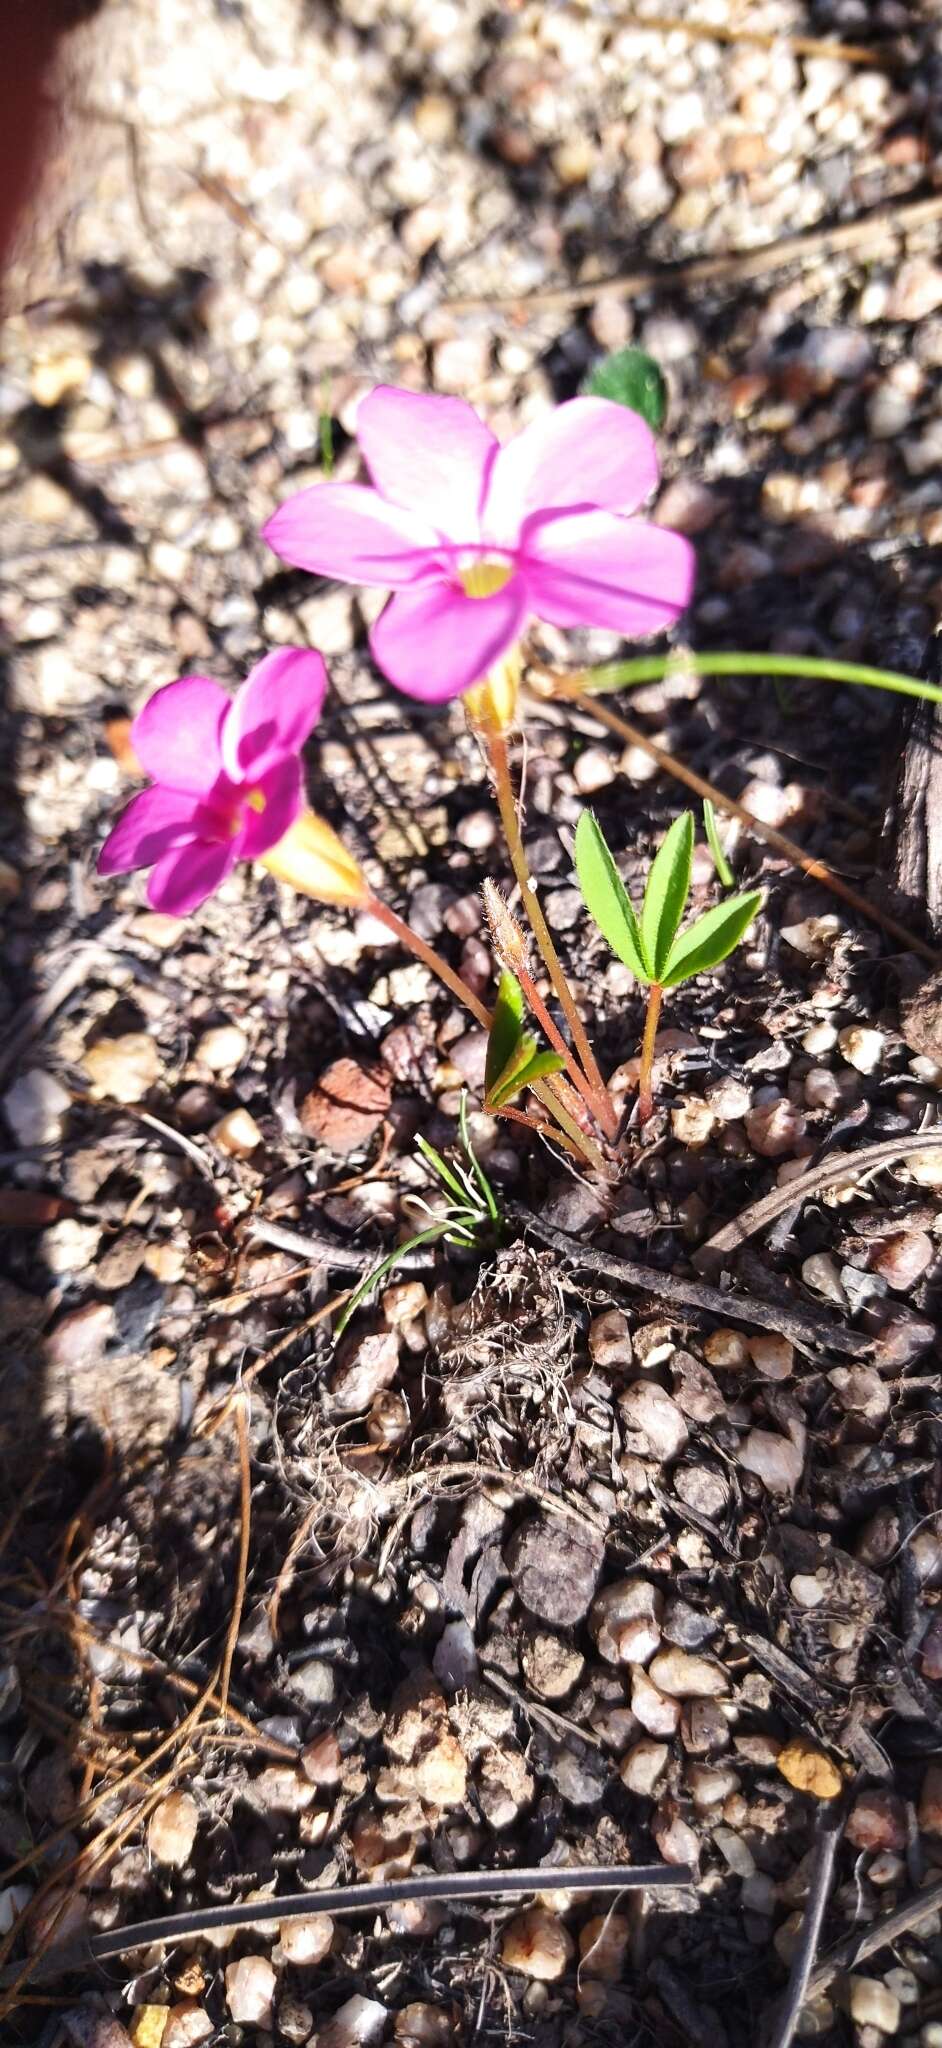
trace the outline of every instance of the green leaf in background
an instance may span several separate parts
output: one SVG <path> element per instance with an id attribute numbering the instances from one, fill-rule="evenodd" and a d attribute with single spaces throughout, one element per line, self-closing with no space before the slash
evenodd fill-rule
<path id="1" fill-rule="evenodd" d="M 648 983 L 653 977 L 646 955 L 637 918 L 601 829 L 593 813 L 585 810 L 580 816 L 575 836 L 575 864 L 580 890 L 590 915 L 615 954 L 639 981 Z"/>
<path id="2" fill-rule="evenodd" d="M 721 844 L 714 807 L 709 797 L 703 800 L 703 820 L 705 833 L 720 883 L 725 888 L 733 888 L 735 879 Z"/>
<path id="3" fill-rule="evenodd" d="M 485 1093 L 489 1095 L 514 1054 L 522 1038 L 525 1009 L 522 990 L 514 975 L 505 969 L 501 975 L 489 1033 L 485 1071 Z"/>
<path id="4" fill-rule="evenodd" d="M 725 960 L 738 944 L 762 903 L 763 891 L 755 891 L 729 899 L 707 912 L 675 940 L 661 978 L 664 987 L 673 987 L 697 974 L 711 970 Z"/>
<path id="5" fill-rule="evenodd" d="M 663 425 L 667 407 L 667 390 L 664 378 L 656 362 L 641 349 L 628 347 L 605 357 L 595 364 L 582 383 L 582 394 L 602 397 L 634 410 L 656 431 Z"/>
<path id="6" fill-rule="evenodd" d="M 640 923 L 640 929 L 643 952 L 653 971 L 653 979 L 660 982 L 685 906 L 690 886 L 694 839 L 693 815 L 686 810 L 671 825 L 652 863 L 647 880 Z"/>

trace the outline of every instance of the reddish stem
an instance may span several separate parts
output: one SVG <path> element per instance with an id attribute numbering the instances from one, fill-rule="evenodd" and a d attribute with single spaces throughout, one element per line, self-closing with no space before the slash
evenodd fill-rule
<path id="1" fill-rule="evenodd" d="M 638 1118 L 641 1125 L 647 1122 L 653 1111 L 653 1095 L 652 1080 L 656 1037 L 664 988 L 659 984 L 653 981 L 648 988 L 647 1008 L 640 1059 L 638 1103 Z"/>

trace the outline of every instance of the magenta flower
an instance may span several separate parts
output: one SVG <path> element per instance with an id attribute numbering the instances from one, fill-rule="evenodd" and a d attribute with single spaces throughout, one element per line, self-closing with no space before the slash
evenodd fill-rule
<path id="1" fill-rule="evenodd" d="M 266 524 L 263 534 L 277 555 L 306 570 L 395 592 L 370 634 L 374 658 L 393 683 L 409 695 L 435 703 L 471 689 L 515 645 L 532 616 L 561 627 L 596 626 L 636 639 L 672 624 L 688 601 L 693 581 L 693 552 L 685 538 L 633 516 L 659 480 L 654 438 L 641 416 L 605 398 L 579 397 L 538 419 L 503 448 L 470 405 L 460 400 L 379 386 L 360 405 L 356 433 L 375 487 L 331 482 L 311 487 L 286 501 Z"/>
<path id="2" fill-rule="evenodd" d="M 280 841 L 303 812 L 303 786 L 300 750 L 320 715 L 327 684 L 324 662 L 317 652 L 286 647 L 265 657 L 232 698 L 219 684 L 202 676 L 189 676 L 164 686 L 150 699 L 131 726 L 133 752 L 153 783 L 133 798 L 103 845 L 97 865 L 102 874 L 123 873 L 141 867 L 153 868 L 146 892 L 155 909 L 179 917 L 196 908 L 222 881 L 239 860 L 259 859 Z"/>

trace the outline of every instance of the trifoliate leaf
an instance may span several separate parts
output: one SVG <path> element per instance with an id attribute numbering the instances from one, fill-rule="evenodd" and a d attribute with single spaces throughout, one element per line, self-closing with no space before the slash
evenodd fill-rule
<path id="1" fill-rule="evenodd" d="M 641 349 L 629 347 L 609 355 L 597 362 L 582 383 L 582 395 L 595 395 L 618 403 L 637 412 L 654 431 L 662 427 L 667 407 L 667 386 L 657 363 Z"/>
<path id="2" fill-rule="evenodd" d="M 664 987 L 673 987 L 695 975 L 715 968 L 733 951 L 761 906 L 763 892 L 755 891 L 728 899 L 706 913 L 675 940 L 661 979 Z"/>
<path id="3" fill-rule="evenodd" d="M 646 885 L 640 924 L 643 951 L 653 970 L 653 978 L 659 982 L 678 930 L 690 887 L 694 834 L 692 813 L 688 811 L 681 814 L 670 827 L 651 865 Z"/>
<path id="4" fill-rule="evenodd" d="M 580 890 L 590 915 L 614 952 L 639 981 L 648 983 L 653 977 L 646 955 L 637 918 L 595 815 L 585 810 L 580 817 L 575 836 L 575 864 Z"/>

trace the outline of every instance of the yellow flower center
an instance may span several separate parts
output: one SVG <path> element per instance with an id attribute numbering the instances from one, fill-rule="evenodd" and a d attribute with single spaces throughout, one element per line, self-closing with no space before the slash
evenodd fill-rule
<path id="1" fill-rule="evenodd" d="M 465 594 L 470 598 L 483 599 L 494 595 L 506 586 L 514 572 L 513 563 L 481 558 L 460 571 L 460 581 Z"/>
<path id="2" fill-rule="evenodd" d="M 245 800 L 247 807 L 257 815 L 262 815 L 267 807 L 267 798 L 261 789 L 257 788 L 250 791 Z"/>

